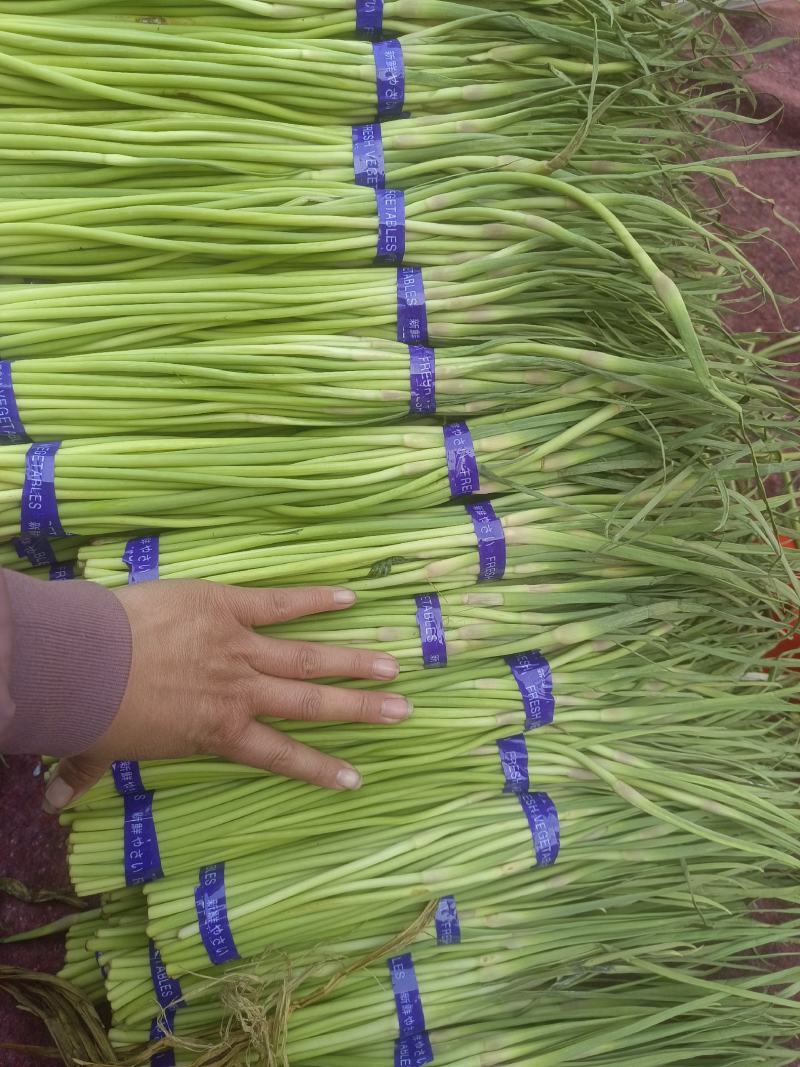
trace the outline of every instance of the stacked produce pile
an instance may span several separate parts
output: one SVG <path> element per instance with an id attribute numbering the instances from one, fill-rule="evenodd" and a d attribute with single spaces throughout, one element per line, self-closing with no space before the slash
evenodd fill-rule
<path id="1" fill-rule="evenodd" d="M 797 464 L 769 358 L 725 326 L 724 313 L 747 293 L 772 297 L 699 195 L 702 182 L 726 182 L 725 160 L 713 160 L 713 122 L 742 98 L 736 50 L 713 9 L 701 19 L 660 3 L 409 0 L 164 0 L 148 13 L 126 0 L 30 0 L 0 3 L 0 304 L 3 320 L 0 564 L 105 585 L 188 577 L 249 586 L 344 585 L 359 593 L 355 608 L 268 627 L 269 636 L 384 650 L 401 663 L 395 690 L 414 706 L 410 719 L 392 727 L 274 719 L 275 727 L 359 767 L 362 790 L 332 792 L 213 758 L 118 764 L 61 818 L 71 827 L 70 871 L 78 893 L 102 900 L 70 926 L 63 976 L 111 1013 L 110 1041 L 129 1065 L 535 1067 L 790 1064 L 800 970 L 776 955 L 756 901 L 780 900 L 788 939 L 798 931 L 797 681 L 767 654 L 800 606 L 789 500 L 764 496 L 761 480 Z M 347 681 L 355 703 L 376 683 Z"/>

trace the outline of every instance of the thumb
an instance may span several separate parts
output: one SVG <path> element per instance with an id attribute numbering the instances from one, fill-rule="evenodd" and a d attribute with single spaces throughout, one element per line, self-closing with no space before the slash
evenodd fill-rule
<path id="1" fill-rule="evenodd" d="M 43 808 L 49 814 L 57 814 L 78 797 L 84 793 L 100 779 L 108 768 L 108 764 L 89 755 L 83 754 L 73 757 L 63 759 L 57 764 L 45 790 Z"/>

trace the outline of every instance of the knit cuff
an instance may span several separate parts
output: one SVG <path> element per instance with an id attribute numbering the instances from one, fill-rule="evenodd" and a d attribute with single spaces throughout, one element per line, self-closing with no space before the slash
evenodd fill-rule
<path id="1" fill-rule="evenodd" d="M 73 755 L 86 749 L 106 731 L 120 706 L 129 675 L 132 644 L 130 626 L 122 604 L 111 591 L 82 579 L 48 583 L 6 570 L 4 576 L 10 602 L 12 639 L 9 692 L 14 706 L 12 718 L 1 744 L 6 753 L 45 753 L 55 756 Z"/>

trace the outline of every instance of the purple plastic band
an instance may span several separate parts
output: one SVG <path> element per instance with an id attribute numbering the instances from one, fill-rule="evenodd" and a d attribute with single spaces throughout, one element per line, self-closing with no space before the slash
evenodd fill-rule
<path id="1" fill-rule="evenodd" d="M 123 836 L 125 880 L 127 886 L 138 885 L 163 877 L 159 847 L 152 810 L 153 792 L 123 795 L 124 817 L 124 832 Z"/>
<path id="2" fill-rule="evenodd" d="M 428 1034 L 423 1032 L 406 1038 L 401 1038 L 395 1042 L 394 1067 L 422 1067 L 434 1061 L 432 1046 Z"/>
<path id="3" fill-rule="evenodd" d="M 503 527 L 490 502 L 486 501 L 466 505 L 466 509 L 472 521 L 476 536 L 479 558 L 479 581 L 490 581 L 502 579 L 506 569 L 506 541 Z"/>
<path id="4" fill-rule="evenodd" d="M 405 1039 L 424 1032 L 426 1028 L 420 993 L 411 955 L 407 953 L 391 958 L 387 961 L 394 995 L 398 1021 L 399 1039 Z"/>
<path id="5" fill-rule="evenodd" d="M 529 825 L 538 866 L 549 866 L 555 863 L 560 850 L 560 825 L 555 805 L 549 796 L 543 792 L 517 794 L 518 798 Z"/>
<path id="6" fill-rule="evenodd" d="M 13 387 L 11 363 L 7 361 L 0 361 L 0 444 L 14 444 L 25 443 L 30 441 L 20 417 Z"/>
<path id="7" fill-rule="evenodd" d="M 435 916 L 435 925 L 437 940 L 437 944 L 442 945 L 456 944 L 461 942 L 461 931 L 455 898 L 451 896 L 440 898 Z"/>
<path id="8" fill-rule="evenodd" d="M 155 1042 L 168 1035 L 173 1034 L 175 1011 L 167 1010 L 152 1020 L 150 1030 L 150 1041 Z M 175 1067 L 175 1050 L 170 1048 L 155 1053 L 151 1059 L 151 1067 Z"/>
<path id="9" fill-rule="evenodd" d="M 94 956 L 99 970 L 102 977 L 104 981 L 108 976 L 109 971 L 107 966 L 103 965 L 101 961 L 101 954 L 99 951 L 95 951 Z"/>
<path id="10" fill-rule="evenodd" d="M 422 269 L 414 266 L 400 266 L 397 271 L 397 340 L 408 345 L 423 345 L 428 343 L 428 329 Z"/>
<path id="11" fill-rule="evenodd" d="M 162 960 L 158 947 L 153 940 L 149 938 L 149 959 L 151 979 L 158 1004 L 161 1008 L 174 1010 L 183 1004 L 182 997 L 182 990 L 179 981 L 170 977 Z"/>
<path id="12" fill-rule="evenodd" d="M 121 560 L 130 567 L 128 579 L 129 584 L 135 584 L 159 579 L 159 539 L 158 535 L 130 539 L 127 543 Z"/>
<path id="13" fill-rule="evenodd" d="M 62 442 L 50 442 L 31 445 L 26 454 L 24 482 L 21 501 L 21 532 L 25 534 L 44 535 L 54 537 L 66 536 L 60 522 L 54 483 L 55 467 L 55 455 Z"/>
<path id="14" fill-rule="evenodd" d="M 436 410 L 435 351 L 431 347 L 410 345 L 409 349 L 410 363 L 410 393 L 409 414 L 433 414 Z"/>
<path id="15" fill-rule="evenodd" d="M 480 492 L 480 482 L 473 441 L 467 423 L 460 422 L 444 425 L 443 432 L 451 496 L 458 497 Z"/>
<path id="16" fill-rule="evenodd" d="M 356 33 L 358 37 L 374 40 L 381 36 L 383 28 L 383 0 L 356 0 Z"/>
<path id="17" fill-rule="evenodd" d="M 57 558 L 49 541 L 45 537 L 25 535 L 14 539 L 13 544 L 19 558 L 26 557 L 33 567 L 57 564 Z"/>
<path id="18" fill-rule="evenodd" d="M 420 636 L 424 666 L 427 668 L 447 666 L 447 653 L 442 614 L 439 597 L 436 593 L 415 595 L 416 613 L 416 619 Z"/>
<path id="19" fill-rule="evenodd" d="M 525 729 L 529 730 L 553 723 L 555 708 L 555 699 L 553 695 L 551 668 L 546 658 L 537 651 L 506 656 L 506 661 L 519 688 L 523 701 L 525 713 Z"/>
<path id="20" fill-rule="evenodd" d="M 145 791 L 138 761 L 115 761 L 110 765 L 116 790 L 123 797 L 124 815 L 124 860 L 126 885 L 137 885 L 163 877 L 158 842 L 152 810 L 153 791 Z"/>
<path id="21" fill-rule="evenodd" d="M 372 45 L 376 75 L 377 113 L 379 118 L 398 116 L 403 112 L 405 93 L 405 75 L 401 43 L 396 38 L 385 41 L 377 42 Z"/>
<path id="22" fill-rule="evenodd" d="M 228 919 L 224 875 L 225 864 L 223 862 L 201 868 L 199 874 L 199 883 L 195 890 L 195 904 L 201 937 L 211 964 L 217 965 L 240 958 Z"/>
<path id="23" fill-rule="evenodd" d="M 395 266 L 403 262 L 405 251 L 405 207 L 404 194 L 401 190 L 378 188 L 375 191 L 378 216 L 377 250 L 375 260 L 376 264 Z"/>
<path id="24" fill-rule="evenodd" d="M 125 760 L 112 762 L 111 767 L 115 787 L 119 795 L 140 795 L 146 792 L 141 775 L 140 764 L 136 761 Z"/>
<path id="25" fill-rule="evenodd" d="M 352 126 L 353 165 L 356 185 L 378 189 L 384 189 L 386 178 L 381 128 L 379 123 Z"/>
<path id="26" fill-rule="evenodd" d="M 496 741 L 505 781 L 502 793 L 527 793 L 530 787 L 528 763 L 528 751 L 524 735 L 520 734 L 514 736 L 500 739 Z"/>
<path id="27" fill-rule="evenodd" d="M 71 561 L 60 563 L 56 563 L 51 565 L 49 573 L 49 581 L 67 580 L 71 580 L 75 578 L 74 565 Z"/>

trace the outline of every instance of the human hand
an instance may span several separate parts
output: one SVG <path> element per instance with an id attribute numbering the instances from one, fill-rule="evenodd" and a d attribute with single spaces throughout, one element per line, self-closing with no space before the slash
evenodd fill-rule
<path id="1" fill-rule="evenodd" d="M 386 654 L 333 646 L 274 639 L 254 633 L 252 628 L 352 606 L 356 598 L 350 590 L 319 587 L 291 589 L 249 589 L 206 582 L 166 580 L 129 586 L 116 591 L 129 619 L 132 635 L 132 659 L 127 687 L 115 719 L 94 745 L 79 755 L 61 760 L 45 791 L 45 809 L 54 814 L 98 781 L 113 760 L 171 758 L 210 754 L 333 789 L 357 789 L 362 781 L 353 766 L 301 744 L 286 734 L 256 720 L 263 716 L 302 720 L 395 724 L 410 715 L 411 707 L 404 698 L 391 694 L 315 684 L 312 679 L 335 677 L 390 680 L 398 676 L 398 663 Z"/>

